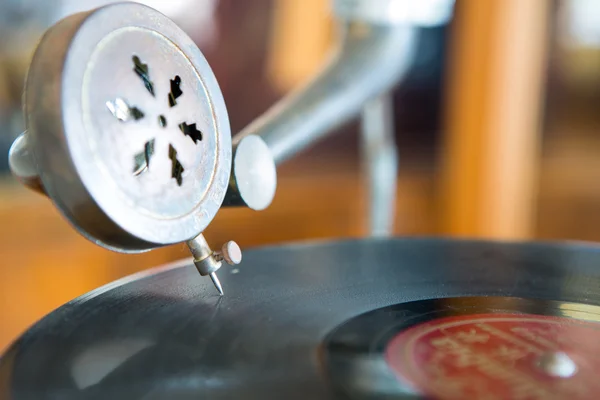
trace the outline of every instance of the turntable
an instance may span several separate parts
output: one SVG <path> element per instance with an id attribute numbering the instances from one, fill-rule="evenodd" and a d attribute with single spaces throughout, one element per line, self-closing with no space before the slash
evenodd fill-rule
<path id="1" fill-rule="evenodd" d="M 450 13 L 453 2 L 436 0 L 413 3 L 396 0 L 337 0 L 334 8 L 346 33 L 337 56 L 313 81 L 285 99 L 232 139 L 226 109 L 217 81 L 201 51 L 174 23 L 150 8 L 134 3 L 116 4 L 68 17 L 50 29 L 40 42 L 29 71 L 24 102 L 28 130 L 14 143 L 10 156 L 11 170 L 25 185 L 47 196 L 80 234 L 108 250 L 133 253 L 186 242 L 193 257 L 119 280 L 71 301 L 42 319 L 12 344 L 0 359 L 0 397 L 8 399 L 104 398 L 149 399 L 221 398 L 270 399 L 389 399 L 394 398 L 593 399 L 600 390 L 595 374 L 600 365 L 600 248 L 576 243 L 519 243 L 389 237 L 396 163 L 390 133 L 387 92 L 404 74 L 416 39 L 415 26 L 443 23 Z M 276 192 L 276 166 L 313 143 L 336 126 L 362 112 L 367 170 L 371 180 L 371 238 L 287 244 L 243 251 L 231 240 L 214 252 L 202 234 L 221 207 L 244 206 L 259 211 L 268 207 Z M 222 268 L 224 262 L 240 268 Z"/>

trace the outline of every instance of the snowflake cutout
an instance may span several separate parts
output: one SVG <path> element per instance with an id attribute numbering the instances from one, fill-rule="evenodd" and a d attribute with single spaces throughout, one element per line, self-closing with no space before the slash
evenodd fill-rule
<path id="1" fill-rule="evenodd" d="M 138 107 L 130 105 L 123 98 L 118 98 L 114 100 L 106 102 L 106 106 L 113 116 L 123 123 L 131 121 L 138 121 L 146 117 L 145 112 Z M 136 176 L 150 169 L 150 163 L 155 154 L 154 150 L 155 138 L 152 138 L 145 143 L 143 149 L 134 155 L 133 161 L 134 165 L 132 173 Z M 133 68 L 133 72 L 137 75 L 141 82 L 152 97 L 156 97 L 154 87 L 156 86 L 150 77 L 150 67 L 146 64 L 136 55 L 132 56 Z M 175 180 L 180 187 L 183 183 L 183 173 L 185 169 L 177 157 L 177 151 L 173 144 L 169 144 L 168 156 L 171 161 L 171 177 Z M 175 107 L 178 103 L 178 99 L 184 94 L 181 88 L 181 78 L 177 75 L 172 79 L 170 79 L 170 91 L 168 95 L 168 103 L 169 108 Z M 197 128 L 195 123 L 183 122 L 177 125 L 181 133 L 188 137 L 196 144 L 203 139 L 203 133 Z M 159 126 L 166 129 L 168 126 L 168 121 L 164 114 L 158 115 L 158 122 Z"/>

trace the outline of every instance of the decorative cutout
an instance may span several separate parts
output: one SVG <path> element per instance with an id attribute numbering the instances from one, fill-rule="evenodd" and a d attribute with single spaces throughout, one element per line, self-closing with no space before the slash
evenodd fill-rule
<path id="1" fill-rule="evenodd" d="M 169 148 L 169 157 L 172 162 L 172 168 L 171 177 L 175 179 L 180 187 L 182 184 L 182 174 L 185 169 L 184 168 L 177 158 L 177 152 L 174 147 L 170 143 Z"/>
<path id="2" fill-rule="evenodd" d="M 136 107 L 130 107 L 130 114 L 136 121 L 143 118 L 144 117 L 144 113 L 139 109 Z"/>
<path id="3" fill-rule="evenodd" d="M 151 140 L 145 143 L 143 151 L 139 153 L 134 156 L 134 162 L 133 175 L 137 176 L 146 171 L 149 170 L 150 162 L 151 157 L 154 155 L 154 147 L 155 139 L 151 139 Z"/>
<path id="4" fill-rule="evenodd" d="M 123 122 L 126 122 L 133 118 L 136 121 L 144 117 L 144 113 L 138 108 L 134 106 L 132 107 L 127 104 L 123 99 L 118 98 L 113 101 L 108 101 L 105 103 L 110 112 L 118 119 Z"/>
<path id="5" fill-rule="evenodd" d="M 125 122 L 132 120 L 137 121 L 145 117 L 144 112 L 137 107 L 129 106 L 125 100 L 118 98 L 113 101 L 107 101 L 106 105 L 112 115 L 120 121 Z M 155 137 L 144 143 L 144 149 L 138 153 L 134 154 L 133 161 L 133 175 L 137 176 L 150 169 L 150 162 L 155 153 Z M 133 70 L 137 76 L 141 79 L 145 87 L 152 96 L 155 97 L 154 84 L 150 78 L 149 65 L 142 62 L 138 55 L 133 55 L 132 59 L 134 66 Z M 177 151 L 171 142 L 168 155 L 172 165 L 171 172 L 171 177 L 176 180 L 178 185 L 182 187 L 183 181 L 183 173 L 185 169 L 177 157 Z M 182 80 L 178 74 L 172 79 L 170 79 L 170 91 L 168 97 L 169 109 L 177 105 L 177 100 L 184 94 L 181 88 Z M 189 124 L 182 122 L 178 126 L 182 133 L 192 139 L 195 145 L 202 140 L 203 136 L 202 132 L 196 127 L 196 123 Z M 160 114 L 157 119 L 159 127 L 167 128 L 167 119 L 165 115 Z"/>
<path id="6" fill-rule="evenodd" d="M 194 123 L 190 125 L 186 124 L 188 123 L 182 122 L 184 123 L 179 124 L 179 127 L 182 132 L 193 140 L 196 145 L 198 143 L 197 142 L 202 140 L 202 133 L 196 128 L 196 124 Z"/>
<path id="7" fill-rule="evenodd" d="M 164 128 L 165 127 L 167 126 L 167 121 L 164 115 L 160 115 L 158 118 L 159 122 L 159 125 Z"/>
<path id="8" fill-rule="evenodd" d="M 149 69 L 148 65 L 143 63 L 138 56 L 134 55 L 132 58 L 134 65 L 134 70 L 137 75 L 141 78 L 146 88 L 152 96 L 155 96 L 153 83 L 150 79 L 149 74 Z"/>
<path id="9" fill-rule="evenodd" d="M 175 76 L 175 78 L 171 80 L 170 81 L 170 91 L 168 101 L 169 99 L 169 107 L 173 107 L 177 104 L 176 99 L 180 97 L 183 93 L 181 89 L 180 88 L 181 83 L 181 79 L 179 76 Z"/>

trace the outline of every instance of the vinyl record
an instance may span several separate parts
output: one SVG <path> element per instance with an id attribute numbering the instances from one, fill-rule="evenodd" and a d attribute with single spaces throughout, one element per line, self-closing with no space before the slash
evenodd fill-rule
<path id="1" fill-rule="evenodd" d="M 600 364 L 600 307 L 582 304 L 508 297 L 463 297 L 424 300 L 393 305 L 363 314 L 344 323 L 325 339 L 325 345 L 330 374 L 338 387 L 353 398 L 393 398 L 425 395 L 429 398 L 448 399 L 477 399 L 484 398 L 513 399 L 595 399 L 600 391 L 600 381 L 595 378 Z"/>
<path id="2" fill-rule="evenodd" d="M 523 398 L 588 398 L 589 391 L 598 392 L 597 383 L 590 379 L 590 371 L 596 370 L 600 297 L 600 248 L 584 244 L 498 243 L 428 239 L 378 239 L 292 245 L 246 251 L 241 267 L 220 270 L 225 296 L 219 298 L 209 280 L 200 278 L 192 264 L 187 261 L 126 278 L 80 297 L 48 315 L 17 340 L 0 359 L 0 398 L 17 399 L 119 399 L 232 399 L 317 399 L 348 398 L 361 399 L 433 397 L 456 398 L 464 393 L 485 398 L 508 398 L 515 393 Z"/>

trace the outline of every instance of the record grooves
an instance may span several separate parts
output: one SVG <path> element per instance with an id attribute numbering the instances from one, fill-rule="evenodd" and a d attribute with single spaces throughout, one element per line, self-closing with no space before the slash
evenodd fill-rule
<path id="1" fill-rule="evenodd" d="M 222 298 L 216 295 L 211 283 L 199 278 L 193 265 L 186 264 L 143 274 L 107 286 L 64 305 L 37 323 L 12 345 L 0 359 L 0 398 L 14 399 L 176 399 L 199 398 L 222 399 L 308 399 L 356 398 L 360 399 L 419 398 L 424 395 L 447 398 L 461 389 L 447 385 L 444 397 L 431 381 L 432 371 L 444 371 L 457 379 L 439 382 L 462 382 L 469 373 L 480 395 L 491 388 L 496 395 L 524 384 L 533 399 L 553 388 L 552 396 L 568 393 L 570 399 L 588 398 L 584 388 L 595 389 L 595 380 L 580 382 L 595 365 L 598 339 L 595 330 L 600 313 L 600 248 L 581 244 L 503 243 L 433 239 L 374 239 L 304 244 L 256 249 L 246 252 L 238 273 L 225 270 L 219 276 L 228 293 Z M 535 365 L 546 352 L 563 349 L 569 354 L 579 370 L 570 378 L 541 376 Z M 517 381 L 496 363 L 481 362 L 497 356 L 491 350 L 523 356 L 514 362 L 521 372 Z M 554 327 L 545 342 L 536 343 L 526 332 Z M 475 343 L 455 343 L 440 335 L 458 335 L 460 340 L 474 330 Z M 474 348 L 484 336 L 491 347 Z M 584 339 L 559 342 L 576 334 Z M 435 350 L 440 342 L 449 356 Z M 539 389 L 538 381 L 551 382 Z M 532 351 L 524 353 L 517 343 Z"/>

